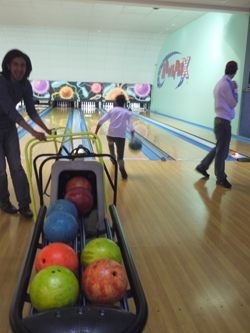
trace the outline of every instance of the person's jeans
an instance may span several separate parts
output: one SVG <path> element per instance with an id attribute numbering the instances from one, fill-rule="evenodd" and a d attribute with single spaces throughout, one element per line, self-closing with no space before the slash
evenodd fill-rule
<path id="1" fill-rule="evenodd" d="M 107 136 L 108 145 L 110 153 L 110 155 L 111 155 L 116 159 L 115 149 L 114 145 L 116 145 L 117 157 L 117 161 L 119 165 L 120 166 L 124 167 L 124 159 L 123 161 L 124 156 L 125 142 L 125 138 Z"/>
<path id="2" fill-rule="evenodd" d="M 19 140 L 17 130 L 15 125 L 12 126 L 5 129 L 0 129 L 0 206 L 8 202 L 9 200 L 10 194 L 8 190 L 8 180 L 6 170 L 6 159 L 9 166 L 10 174 L 14 188 L 16 198 L 19 204 L 19 208 L 29 205 L 31 201 L 30 199 L 29 188 L 28 180 L 21 163 L 20 155 L 20 151 Z"/>
<path id="3" fill-rule="evenodd" d="M 217 140 L 216 145 L 206 156 L 202 161 L 200 165 L 202 169 L 207 170 L 214 159 L 215 159 L 215 165 L 214 163 L 215 173 L 218 181 L 221 181 L 227 178 L 225 171 L 225 161 L 228 155 L 231 138 L 231 125 L 230 121 L 220 118 L 215 118 L 214 125 L 214 132 Z"/>

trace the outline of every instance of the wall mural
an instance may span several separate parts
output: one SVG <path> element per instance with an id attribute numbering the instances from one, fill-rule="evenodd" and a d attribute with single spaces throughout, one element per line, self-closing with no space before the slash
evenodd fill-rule
<path id="1" fill-rule="evenodd" d="M 32 80 L 31 83 L 34 97 L 37 99 L 50 99 L 53 101 L 65 100 L 82 102 L 83 101 L 114 101 L 119 94 L 124 94 L 128 102 L 149 102 L 151 99 L 151 90 L 152 88 L 150 84 L 134 84 L 110 82 L 103 83 L 99 82 L 82 82 L 60 81 Z"/>

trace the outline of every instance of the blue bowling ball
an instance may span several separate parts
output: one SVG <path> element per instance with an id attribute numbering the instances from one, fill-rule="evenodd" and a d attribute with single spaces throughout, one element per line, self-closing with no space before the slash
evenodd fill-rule
<path id="1" fill-rule="evenodd" d="M 65 212 L 70 214 L 74 216 L 77 221 L 78 217 L 78 212 L 76 207 L 71 201 L 63 199 L 59 199 L 50 204 L 50 205 L 47 210 L 47 217 L 53 213 L 56 212 L 60 211 L 61 212 Z"/>
<path id="2" fill-rule="evenodd" d="M 69 213 L 57 211 L 58 212 L 51 213 L 46 219 L 43 227 L 44 235 L 47 240 L 52 243 L 59 242 L 63 243 L 68 244 L 76 238 L 78 230 L 78 224 L 76 220 L 73 215 L 69 214 Z"/>

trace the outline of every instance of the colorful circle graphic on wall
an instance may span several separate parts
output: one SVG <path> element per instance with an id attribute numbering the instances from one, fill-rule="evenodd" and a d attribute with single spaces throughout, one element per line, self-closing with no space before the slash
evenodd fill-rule
<path id="1" fill-rule="evenodd" d="M 48 80 L 35 80 L 31 81 L 32 88 L 35 93 L 39 95 L 44 95 L 49 92 L 50 86 L 50 84 Z"/>
<path id="2" fill-rule="evenodd" d="M 134 91 L 135 93 L 138 97 L 143 98 L 144 98 L 151 94 L 150 93 L 151 89 L 149 84 L 136 84 L 134 87 Z"/>

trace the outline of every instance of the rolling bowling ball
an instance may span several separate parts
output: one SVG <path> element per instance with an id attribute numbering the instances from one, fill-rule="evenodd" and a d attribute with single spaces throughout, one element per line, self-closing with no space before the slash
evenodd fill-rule
<path id="1" fill-rule="evenodd" d="M 109 239 L 100 237 L 89 241 L 83 249 L 81 253 L 81 262 L 83 267 L 85 268 L 90 264 L 96 260 L 104 258 L 107 259 L 111 259 L 119 263 L 123 262 L 122 261 L 122 257 L 120 249 L 118 245 L 113 241 Z"/>
<path id="2" fill-rule="evenodd" d="M 51 266 L 43 269 L 36 274 L 30 285 L 30 299 L 32 304 L 37 311 L 45 311 L 51 309 L 60 308 L 74 305 L 78 297 L 79 291 L 79 284 L 77 279 L 73 272 L 66 268 L 61 266 Z"/>
<path id="3" fill-rule="evenodd" d="M 75 177 L 74 177 L 69 180 L 66 185 L 66 190 L 65 188 L 66 193 L 71 189 L 77 187 L 82 187 L 86 189 L 91 192 L 92 192 L 92 186 L 90 182 L 87 178 L 79 176 Z"/>
<path id="4" fill-rule="evenodd" d="M 43 269 L 50 266 L 54 266 L 57 265 L 65 267 L 72 271 L 75 275 L 77 273 L 79 265 L 79 262 L 77 254 L 72 247 L 64 243 L 50 243 L 41 250 L 37 256 L 35 262 L 35 266 L 36 272 L 38 272 Z"/>
<path id="5" fill-rule="evenodd" d="M 55 212 L 47 217 L 44 224 L 43 229 L 45 237 L 50 243 L 60 242 L 68 244 L 76 238 L 78 230 L 78 224 L 75 218 L 70 214 L 65 212 L 62 212 L 58 211 L 60 212 Z"/>
<path id="6" fill-rule="evenodd" d="M 78 212 L 76 207 L 71 201 L 63 199 L 58 199 L 49 205 L 46 216 L 47 217 L 53 213 L 59 211 L 68 213 L 74 216 L 77 221 L 78 217 Z"/>
<path id="7" fill-rule="evenodd" d="M 78 215 L 81 217 L 86 215 L 90 212 L 93 207 L 93 195 L 87 190 L 81 187 L 75 187 L 68 191 L 65 195 L 64 199 L 71 201 L 76 207 L 78 211 Z"/>
<path id="8" fill-rule="evenodd" d="M 135 139 L 129 143 L 129 148 L 134 151 L 140 151 L 142 148 L 142 143 L 137 139 Z"/>
<path id="9" fill-rule="evenodd" d="M 101 259 L 95 261 L 87 267 L 84 271 L 82 275 L 82 287 L 85 294 L 89 301 L 93 303 L 106 304 L 114 304 L 120 300 L 124 295 L 127 289 L 128 281 L 126 273 L 122 265 L 110 259 Z"/>

